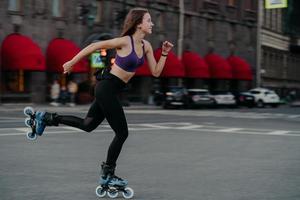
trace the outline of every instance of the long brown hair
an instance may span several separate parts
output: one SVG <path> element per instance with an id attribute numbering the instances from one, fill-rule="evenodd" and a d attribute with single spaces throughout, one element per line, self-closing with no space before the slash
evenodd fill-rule
<path id="1" fill-rule="evenodd" d="M 143 20 L 143 15 L 144 17 L 145 13 L 148 13 L 148 10 L 143 8 L 134 8 L 130 10 L 125 19 L 122 31 L 121 36 L 131 35 L 135 33 L 137 26 L 137 25 L 141 24 Z"/>

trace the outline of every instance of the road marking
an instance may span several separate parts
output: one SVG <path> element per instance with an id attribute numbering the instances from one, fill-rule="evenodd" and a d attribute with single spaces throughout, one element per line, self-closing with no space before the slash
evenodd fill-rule
<path id="1" fill-rule="evenodd" d="M 81 129 L 77 128 L 68 126 L 64 126 L 61 128 L 75 131 L 79 131 Z"/>
<path id="2" fill-rule="evenodd" d="M 176 128 L 177 129 L 189 130 L 190 129 L 195 129 L 205 127 L 202 125 L 186 125 L 188 126 L 184 126 Z"/>
<path id="3" fill-rule="evenodd" d="M 288 118 L 292 119 L 299 118 L 300 116 L 300 115 L 289 115 Z"/>
<path id="4" fill-rule="evenodd" d="M 290 131 L 278 130 L 277 131 L 273 131 L 266 134 L 275 135 L 284 135 L 290 133 Z"/>
<path id="5" fill-rule="evenodd" d="M 147 124 L 149 123 L 133 124 L 128 124 L 129 130 L 134 132 L 136 131 L 163 130 L 185 130 L 183 133 L 190 131 L 194 131 L 210 133 L 210 132 L 217 133 L 248 134 L 263 135 L 286 136 L 300 136 L 300 131 L 282 130 L 262 129 L 258 129 L 234 127 L 229 127 L 213 125 L 199 124 L 195 124 L 188 122 L 164 122 L 162 123 L 155 123 Z M 79 133 L 84 132 L 77 128 L 65 126 L 61 126 L 59 127 L 54 127 L 48 128 L 45 132 L 45 134 L 51 134 L 72 133 Z M 26 128 L 0 128 L 0 136 L 16 136 L 23 135 L 32 129 L 24 127 Z M 96 133 L 113 132 L 113 131 L 108 124 L 102 124 L 100 127 L 92 132 Z"/>
<path id="6" fill-rule="evenodd" d="M 243 130 L 243 128 L 226 128 L 228 129 L 223 129 L 217 130 L 220 132 L 235 132 Z"/>
<path id="7" fill-rule="evenodd" d="M 145 126 L 151 128 L 153 128 L 158 129 L 156 128 L 161 129 L 168 129 L 173 128 L 168 126 L 162 125 L 156 124 L 158 125 L 154 124 L 142 124 Z"/>
<path id="8" fill-rule="evenodd" d="M 26 132 L 30 130 L 29 126 L 28 128 L 14 128 L 14 130 L 21 131 L 22 132 Z"/>

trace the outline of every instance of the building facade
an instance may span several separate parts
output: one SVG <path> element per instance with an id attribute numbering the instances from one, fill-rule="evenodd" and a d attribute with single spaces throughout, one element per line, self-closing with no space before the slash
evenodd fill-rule
<path id="1" fill-rule="evenodd" d="M 262 51 L 261 54 L 261 86 L 275 89 L 282 96 L 287 96 L 291 91 L 300 92 L 300 67 L 299 69 L 300 61 L 299 49 L 300 41 L 300 24 L 296 21 L 300 16 L 300 2 L 291 0 L 288 3 L 288 8 L 266 9 L 261 5 L 263 9 L 262 15 L 261 46 Z"/>
<path id="2" fill-rule="evenodd" d="M 175 44 L 174 53 L 180 52 L 178 48 L 182 47 L 181 52 L 188 51 L 196 52 L 202 57 L 210 53 L 214 53 L 226 58 L 231 55 L 236 55 L 247 61 L 251 67 L 254 79 L 242 88 L 246 89 L 255 85 L 256 64 L 256 43 L 257 1 L 249 0 L 184 0 L 180 7 L 180 0 L 52 0 L 5 0 L 0 2 L 0 45 L 11 33 L 18 33 L 28 37 L 39 46 L 45 57 L 50 42 L 56 38 L 65 38 L 75 43 L 78 47 L 82 48 L 92 42 L 99 40 L 108 39 L 119 35 L 124 18 L 129 9 L 135 7 L 144 7 L 148 9 L 155 24 L 153 34 L 146 39 L 150 41 L 154 49 L 159 48 L 162 41 L 167 39 Z M 1 94 L 2 100 L 9 97 L 28 96 L 33 102 L 45 102 L 49 93 L 49 87 L 54 77 L 63 78 L 58 74 L 52 74 L 47 71 L 47 66 L 45 71 L 8 71 L 9 66 L 1 66 Z M 167 82 L 167 84 L 186 84 L 190 82 L 183 77 L 174 77 L 169 80 L 157 79 L 150 77 L 137 76 L 133 78 L 128 88 L 128 96 L 139 101 L 147 99 L 156 83 Z M 91 72 L 72 75 L 64 79 L 73 79 L 79 83 L 91 80 Z M 200 79 L 196 79 L 189 83 L 190 87 L 207 87 L 207 83 Z M 184 25 L 183 38 L 179 38 L 180 31 L 179 20 L 181 12 L 184 17 Z M 230 85 L 226 88 L 219 89 L 230 89 Z M 222 83 L 216 86 L 221 87 Z"/>

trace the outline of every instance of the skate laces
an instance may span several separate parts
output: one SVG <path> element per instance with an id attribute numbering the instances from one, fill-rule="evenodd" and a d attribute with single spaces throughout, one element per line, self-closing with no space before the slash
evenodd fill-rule
<path id="1" fill-rule="evenodd" d="M 114 185 L 124 186 L 127 185 L 128 181 L 127 183 L 127 180 L 125 180 L 115 175 L 112 175 L 109 179 L 108 183 Z"/>
<path id="2" fill-rule="evenodd" d="M 112 174 L 111 179 L 115 179 L 119 181 L 125 181 L 123 179 L 115 175 L 113 175 Z"/>

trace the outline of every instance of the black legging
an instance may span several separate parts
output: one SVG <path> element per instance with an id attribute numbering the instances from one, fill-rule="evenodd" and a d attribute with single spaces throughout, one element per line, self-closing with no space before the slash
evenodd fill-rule
<path id="1" fill-rule="evenodd" d="M 58 123 L 78 128 L 87 132 L 90 132 L 99 126 L 104 119 L 105 118 L 115 133 L 115 137 L 111 143 L 108 150 L 106 163 L 110 165 L 115 166 L 123 145 L 128 136 L 128 128 L 127 123 L 124 112 L 122 106 L 118 97 L 119 94 L 125 86 L 125 84 L 122 80 L 115 76 L 111 74 L 106 74 L 105 78 L 96 84 L 95 91 L 95 99 L 92 104 L 85 118 L 84 119 L 74 116 L 70 116 L 58 115 Z"/>

